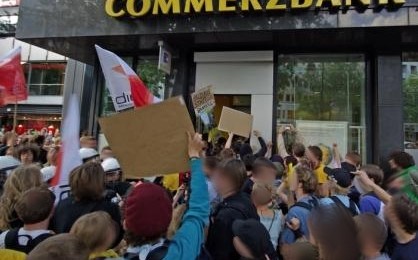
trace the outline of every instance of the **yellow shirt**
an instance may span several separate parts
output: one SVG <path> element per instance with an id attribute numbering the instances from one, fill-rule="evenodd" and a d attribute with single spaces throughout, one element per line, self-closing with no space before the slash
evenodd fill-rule
<path id="1" fill-rule="evenodd" d="M 106 251 L 101 253 L 96 253 L 90 254 L 89 259 L 104 258 L 116 258 L 120 257 L 118 255 L 114 250 L 110 249 Z"/>
<path id="2" fill-rule="evenodd" d="M 172 192 L 176 191 L 179 187 L 179 174 L 176 173 L 174 174 L 165 175 L 163 178 L 163 185 L 164 187 Z"/>
<path id="3" fill-rule="evenodd" d="M 318 168 L 314 170 L 314 172 L 317 178 L 318 182 L 318 184 L 323 184 L 327 182 L 328 180 L 328 175 L 324 172 L 325 165 L 321 163 L 319 167 Z"/>
<path id="4" fill-rule="evenodd" d="M 9 260 L 25 260 L 27 255 L 21 252 L 12 250 L 4 249 L 0 249 L 0 259 Z"/>

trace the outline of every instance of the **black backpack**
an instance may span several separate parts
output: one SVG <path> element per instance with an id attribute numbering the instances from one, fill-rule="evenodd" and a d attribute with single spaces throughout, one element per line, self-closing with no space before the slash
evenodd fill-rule
<path id="1" fill-rule="evenodd" d="M 353 200 L 349 199 L 349 207 L 346 207 L 342 201 L 336 196 L 330 196 L 329 198 L 337 205 L 348 210 L 352 216 L 354 216 L 358 215 L 358 213 L 356 205 Z"/>
<path id="2" fill-rule="evenodd" d="M 17 228 L 9 230 L 5 237 L 5 248 L 26 253 L 27 254 L 31 251 L 40 243 L 46 239 L 54 235 L 50 233 L 48 233 L 42 234 L 33 239 L 31 236 L 27 235 L 19 235 L 18 233 L 20 228 Z M 23 246 L 19 244 L 19 237 L 24 237 L 28 238 L 28 242 L 26 246 Z"/>
<path id="3" fill-rule="evenodd" d="M 163 244 L 153 250 L 147 255 L 146 260 L 162 260 L 167 254 L 170 243 L 170 241 L 169 240 L 165 240 Z M 212 260 L 212 258 L 206 248 L 202 245 L 200 254 L 197 259 L 200 260 Z M 127 253 L 123 256 L 125 260 L 139 260 L 139 257 L 137 253 Z"/>
<path id="4" fill-rule="evenodd" d="M 312 197 L 309 201 L 309 203 L 305 202 L 297 202 L 289 208 L 289 210 L 293 207 L 301 207 L 307 209 L 309 211 L 311 211 L 313 208 L 318 206 L 319 204 L 318 199 L 317 199 L 314 197 Z"/>

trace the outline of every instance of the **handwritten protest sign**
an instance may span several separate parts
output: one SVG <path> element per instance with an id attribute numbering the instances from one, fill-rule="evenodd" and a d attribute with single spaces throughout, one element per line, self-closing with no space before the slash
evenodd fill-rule
<path id="1" fill-rule="evenodd" d="M 195 113 L 200 116 L 200 117 L 205 125 L 209 125 L 211 121 L 211 117 L 210 115 L 211 111 L 215 106 L 215 98 L 212 90 L 212 86 L 208 86 L 196 92 L 191 95 L 193 105 L 195 109 Z"/>
<path id="2" fill-rule="evenodd" d="M 251 134 L 253 120 L 253 116 L 249 114 L 236 110 L 229 108 L 224 106 L 221 114 L 220 121 L 218 127 L 219 130 L 232 133 L 236 135 L 248 138 Z"/>
<path id="3" fill-rule="evenodd" d="M 188 141 L 187 132 L 194 133 L 194 129 L 186 106 L 182 97 L 176 97 L 157 104 L 99 119 L 100 124 L 107 139 L 121 165 L 123 172 L 125 178 L 138 178 L 156 176 L 168 174 L 176 172 L 183 172 L 189 169 L 187 150 L 188 150 Z"/>

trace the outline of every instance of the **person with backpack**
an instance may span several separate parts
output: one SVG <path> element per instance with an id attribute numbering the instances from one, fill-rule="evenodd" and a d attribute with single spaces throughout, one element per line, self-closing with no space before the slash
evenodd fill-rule
<path id="1" fill-rule="evenodd" d="M 242 258 L 240 259 L 272 260 L 278 260 L 277 254 L 271 243 L 269 233 L 263 225 L 258 221 L 254 219 L 249 219 L 247 220 L 238 220 L 234 221 L 232 228 L 234 236 L 233 243 L 235 248 Z"/>
<path id="2" fill-rule="evenodd" d="M 359 206 L 361 213 L 370 213 L 375 215 L 385 222 L 384 213 L 384 204 L 381 200 L 373 191 L 369 192 L 362 191 L 365 192 L 360 198 Z M 384 174 L 380 167 L 376 165 L 368 164 L 370 165 L 365 165 L 361 167 L 361 171 L 365 171 L 369 178 L 373 180 L 374 183 L 380 186 L 383 184 Z"/>
<path id="3" fill-rule="evenodd" d="M 286 258 L 289 253 L 290 245 L 294 243 L 299 239 L 303 237 L 307 239 L 309 238 L 308 220 L 311 210 L 319 204 L 318 199 L 313 195 L 317 188 L 317 179 L 315 173 L 310 169 L 302 165 L 300 165 L 294 168 L 294 178 L 297 178 L 293 182 L 296 187 L 290 188 L 295 191 L 297 202 L 290 208 L 285 220 L 286 225 L 284 227 L 280 243 L 282 255 Z"/>
<path id="4" fill-rule="evenodd" d="M 78 218 L 86 214 L 97 211 L 104 211 L 110 214 L 112 218 L 119 226 L 119 233 L 113 244 L 114 247 L 119 244 L 123 237 L 123 229 L 121 223 L 120 209 L 118 205 L 105 199 L 105 174 L 101 164 L 94 162 L 88 162 L 74 169 L 70 174 L 69 182 L 71 190 L 71 196 L 59 201 L 59 202 L 55 209 L 54 215 L 51 221 L 51 227 L 57 234 L 69 232 L 72 226 Z"/>
<path id="5" fill-rule="evenodd" d="M 336 168 L 329 171 L 331 196 L 324 198 L 320 199 L 320 204 L 328 205 L 335 204 L 347 209 L 353 217 L 354 216 L 358 215 L 360 212 L 355 202 L 351 200 L 348 196 L 348 194 L 352 185 L 352 178 L 351 173 L 342 168 Z"/>
<path id="6" fill-rule="evenodd" d="M 127 253 L 124 255 L 124 259 L 131 260 L 158 260 L 165 259 L 169 260 L 173 259 L 184 260 L 195 259 L 199 256 L 204 240 L 204 229 L 207 224 L 210 210 L 208 190 L 202 168 L 202 163 L 200 156 L 204 144 L 197 133 L 193 138 L 189 133 L 189 154 L 191 170 L 190 193 L 188 204 L 188 208 L 183 217 L 179 228 L 175 233 L 173 238 L 170 242 L 166 238 L 167 231 L 172 218 L 172 202 L 167 193 L 163 188 L 152 183 L 146 183 L 138 184 L 132 191 L 127 198 L 124 207 L 125 216 L 124 227 L 126 232 L 125 239 L 128 245 Z"/>
<path id="7" fill-rule="evenodd" d="M 246 169 L 244 164 L 241 160 L 234 159 L 222 163 L 216 174 L 212 177 L 215 188 L 222 199 L 222 202 L 218 204 L 211 214 L 210 223 L 206 245 L 207 248 L 215 260 L 230 260 L 241 259 L 233 244 L 233 240 L 232 223 L 239 218 L 243 220 L 250 219 L 260 220 L 257 212 L 248 195 L 240 190 L 246 178 Z"/>
<path id="8" fill-rule="evenodd" d="M 3 232 L 0 236 L 0 248 L 1 248 L 19 251 L 27 254 L 32 250 L 40 243 L 44 240 L 54 235 L 54 233 L 48 229 L 49 222 L 52 215 L 53 208 L 55 199 L 55 195 L 51 191 L 46 188 L 41 188 L 39 187 L 30 189 L 23 194 L 16 204 L 15 209 L 19 219 L 23 221 L 24 225 L 22 228 L 14 228 Z"/>

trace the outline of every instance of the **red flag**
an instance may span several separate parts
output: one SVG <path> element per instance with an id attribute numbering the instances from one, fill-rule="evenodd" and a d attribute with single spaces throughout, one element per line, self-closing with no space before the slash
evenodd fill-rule
<path id="1" fill-rule="evenodd" d="M 115 54 L 96 45 L 96 49 L 105 79 L 107 84 L 106 85 L 112 98 L 116 111 L 121 111 L 133 107 L 139 107 L 155 103 L 162 101 L 153 95 L 148 89 L 144 83 L 131 67 L 118 56 Z"/>
<path id="2" fill-rule="evenodd" d="M 0 106 L 12 103 L 16 103 L 18 101 L 22 101 L 27 99 L 28 95 L 25 78 L 23 70 L 21 63 L 21 47 L 18 47 L 8 53 L 4 56 L 0 58 Z"/>

